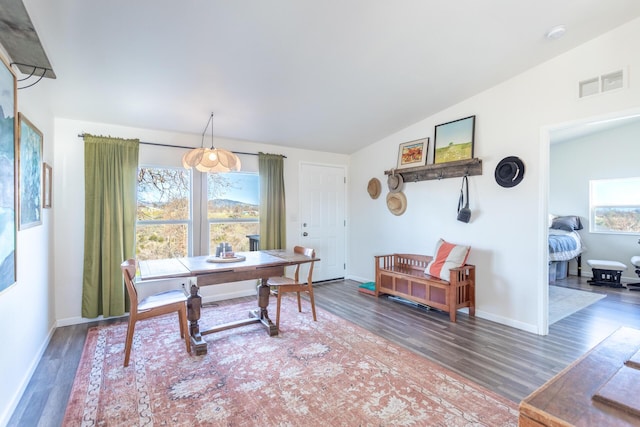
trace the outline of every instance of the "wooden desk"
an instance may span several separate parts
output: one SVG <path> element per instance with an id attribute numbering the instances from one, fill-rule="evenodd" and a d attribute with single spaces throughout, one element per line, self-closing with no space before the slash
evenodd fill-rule
<path id="1" fill-rule="evenodd" d="M 202 335 L 238 327 L 257 322 L 264 325 L 271 337 L 278 334 L 277 328 L 268 315 L 268 309 L 270 290 L 268 284 L 269 277 L 283 276 L 285 267 L 320 260 L 289 251 L 279 250 L 266 250 L 237 253 L 246 258 L 242 261 L 234 262 L 207 262 L 208 256 L 139 261 L 140 280 L 187 277 L 196 277 L 197 284 L 191 286 L 187 302 L 189 324 L 192 346 L 195 350 L 196 355 L 207 354 L 207 347 Z M 199 323 L 201 307 L 201 298 L 198 287 L 253 279 L 261 279 L 261 283 L 258 287 L 258 309 L 252 310 L 250 318 L 217 326 L 201 331 Z"/>
<path id="2" fill-rule="evenodd" d="M 640 350 L 640 330 L 623 327 L 619 329 L 582 357 L 566 368 L 521 402 L 520 406 L 519 427 L 532 427 L 551 426 L 555 427 L 574 426 L 604 427 L 611 426 L 640 426 L 640 417 L 626 410 L 593 398 L 593 396 L 602 392 L 603 386 L 612 384 L 611 379 L 618 374 L 628 360 Z M 616 401 L 640 398 L 633 389 L 621 390 Z"/>

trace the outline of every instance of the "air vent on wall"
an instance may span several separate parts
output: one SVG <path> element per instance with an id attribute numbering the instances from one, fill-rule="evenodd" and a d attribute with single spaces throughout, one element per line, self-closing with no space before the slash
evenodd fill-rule
<path id="1" fill-rule="evenodd" d="M 595 77 L 583 80 L 579 82 L 579 98 L 582 98 L 623 88 L 626 86 L 626 81 L 625 77 L 626 75 L 625 70 L 621 69 L 613 72 L 608 73 Z"/>

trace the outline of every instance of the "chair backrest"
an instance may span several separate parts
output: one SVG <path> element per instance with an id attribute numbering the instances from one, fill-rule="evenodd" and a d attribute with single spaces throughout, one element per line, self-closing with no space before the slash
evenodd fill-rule
<path id="1" fill-rule="evenodd" d="M 308 248 L 300 246 L 294 246 L 294 253 L 304 255 L 315 259 L 315 250 L 311 248 Z M 311 285 L 314 265 L 314 262 L 309 263 L 307 280 L 307 284 Z M 295 281 L 299 283 L 299 275 L 302 264 L 297 264 L 295 272 Z"/>
<path id="2" fill-rule="evenodd" d="M 124 279 L 130 302 L 130 315 L 137 313 L 138 301 L 138 295 L 137 290 L 134 283 L 134 279 L 136 274 L 136 263 L 135 259 L 128 259 L 121 264 L 121 269 L 123 273 Z"/>

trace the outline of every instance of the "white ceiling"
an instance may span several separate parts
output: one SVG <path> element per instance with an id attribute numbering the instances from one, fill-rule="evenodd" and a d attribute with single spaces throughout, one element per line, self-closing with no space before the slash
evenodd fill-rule
<path id="1" fill-rule="evenodd" d="M 611 130 L 612 129 L 629 125 L 637 125 L 640 121 L 640 113 L 617 113 L 609 117 L 603 118 L 595 118 L 561 127 L 553 129 L 550 133 L 550 143 L 555 144 L 569 141 L 586 136 Z"/>
<path id="2" fill-rule="evenodd" d="M 482 0 L 149 0 L 23 0 L 58 78 L 46 82 L 54 93 L 52 109 L 55 116 L 135 127 L 201 134 L 212 111 L 215 115 L 214 124 L 216 136 L 348 154 L 593 38 L 640 15 L 640 0 Z M 561 23 L 568 29 L 564 38 L 553 41 L 544 38 L 547 30 Z"/>

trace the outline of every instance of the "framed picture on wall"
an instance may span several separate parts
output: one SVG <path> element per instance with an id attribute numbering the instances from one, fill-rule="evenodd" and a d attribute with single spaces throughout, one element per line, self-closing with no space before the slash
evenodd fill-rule
<path id="1" fill-rule="evenodd" d="M 19 229 L 24 229 L 36 226 L 42 224 L 42 203 L 43 197 L 42 182 L 42 171 L 43 135 L 21 112 L 18 116 L 19 122 L 18 166 L 18 171 L 19 183 L 18 187 L 19 205 Z"/>
<path id="2" fill-rule="evenodd" d="M 400 144 L 399 149 L 397 167 L 399 169 L 418 166 L 424 166 L 426 163 L 427 154 L 429 145 L 429 137 L 407 142 Z"/>
<path id="3" fill-rule="evenodd" d="M 471 116 L 435 126 L 434 155 L 434 164 L 443 163 L 460 160 L 473 159 L 475 116 Z"/>
<path id="4" fill-rule="evenodd" d="M 4 95 L 0 99 L 0 263 L 3 267 L 0 273 L 0 293 L 11 286 L 16 282 L 16 243 L 17 239 L 16 220 L 16 106 L 17 81 L 15 75 L 4 58 L 0 57 L 0 94 Z"/>
<path id="5" fill-rule="evenodd" d="M 52 208 L 52 167 L 45 162 L 43 164 L 43 208 Z"/>

